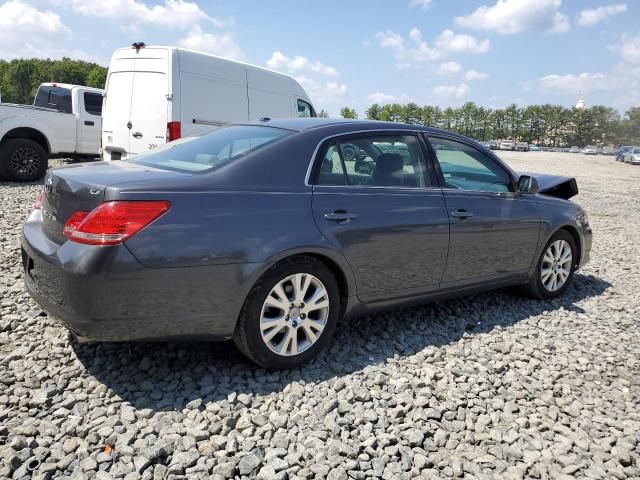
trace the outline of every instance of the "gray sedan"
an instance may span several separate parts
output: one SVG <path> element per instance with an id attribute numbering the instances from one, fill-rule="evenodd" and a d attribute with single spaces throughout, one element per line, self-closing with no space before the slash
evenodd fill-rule
<path id="1" fill-rule="evenodd" d="M 549 299 L 562 294 L 569 286 L 576 269 L 588 261 L 592 234 L 585 211 L 568 199 L 577 193 L 575 178 L 515 173 L 487 149 L 467 138 L 442 130 L 382 122 L 297 119 L 228 126 L 199 137 L 185 138 L 124 161 L 77 164 L 48 172 L 44 188 L 23 227 L 22 250 L 26 289 L 42 308 L 67 326 L 80 340 L 121 341 L 155 339 L 232 339 L 251 360 L 268 368 L 289 368 L 310 360 L 326 346 L 339 320 L 377 310 L 514 285 L 536 298 Z"/>

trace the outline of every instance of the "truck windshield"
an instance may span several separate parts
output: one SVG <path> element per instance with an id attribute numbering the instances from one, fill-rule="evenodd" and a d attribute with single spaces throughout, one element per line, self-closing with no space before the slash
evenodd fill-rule
<path id="1" fill-rule="evenodd" d="M 168 143 L 151 151 L 129 158 L 127 162 L 171 170 L 187 172 L 208 172 L 256 151 L 280 139 L 293 133 L 292 131 L 269 127 L 242 125 L 219 128 L 202 136 L 188 137 Z"/>
<path id="2" fill-rule="evenodd" d="M 72 113 L 72 105 L 71 90 L 66 88 L 51 86 L 46 86 L 44 85 L 39 87 L 34 102 L 34 106 L 53 109 L 65 113 Z"/>

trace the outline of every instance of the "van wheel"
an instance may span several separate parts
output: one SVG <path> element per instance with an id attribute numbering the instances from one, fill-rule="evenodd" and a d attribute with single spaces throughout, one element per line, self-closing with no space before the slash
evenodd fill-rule
<path id="1" fill-rule="evenodd" d="M 240 350 L 252 361 L 268 369 L 286 369 L 298 366 L 312 359 L 327 345 L 334 331 L 341 312 L 341 302 L 336 279 L 328 267 L 320 261 L 311 257 L 302 256 L 283 261 L 276 265 L 259 280 L 247 297 L 238 321 L 234 335 L 234 341 Z"/>
<path id="2" fill-rule="evenodd" d="M 33 140 L 19 138 L 21 139 L 8 139 L 0 148 L 0 174 L 6 177 L 10 180 L 21 182 L 27 182 L 36 181 L 44 175 L 48 167 L 48 157 L 44 148 L 39 144 Z"/>

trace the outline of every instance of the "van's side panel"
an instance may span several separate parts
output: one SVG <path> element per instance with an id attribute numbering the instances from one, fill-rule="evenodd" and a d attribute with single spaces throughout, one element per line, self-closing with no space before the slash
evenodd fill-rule
<path id="1" fill-rule="evenodd" d="M 228 123 L 246 121 L 248 117 L 248 108 L 246 72 L 243 64 L 193 52 L 180 50 L 180 80 L 181 102 L 180 118 L 183 136 L 207 130 Z"/>
<path id="2" fill-rule="evenodd" d="M 263 117 L 274 118 L 290 118 L 296 116 L 294 108 L 295 101 L 292 89 L 291 79 L 289 77 L 272 72 L 247 66 L 247 71 L 249 102 L 249 120 L 258 120 Z"/>

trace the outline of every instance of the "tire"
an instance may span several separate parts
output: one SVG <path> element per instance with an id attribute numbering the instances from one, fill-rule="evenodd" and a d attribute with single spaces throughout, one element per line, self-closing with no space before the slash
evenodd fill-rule
<path id="1" fill-rule="evenodd" d="M 233 338 L 236 345 L 250 360 L 267 369 L 287 369 L 296 367 L 307 362 L 316 356 L 328 343 L 333 334 L 342 311 L 339 289 L 334 275 L 326 265 L 313 257 L 300 256 L 280 262 L 265 273 L 252 289 L 245 301 L 237 323 Z M 299 279 L 310 282 L 302 294 L 295 298 L 295 288 L 292 282 Z M 328 300 L 327 309 L 321 308 L 314 309 L 312 305 L 303 303 L 313 301 L 317 293 L 319 295 L 314 306 L 324 305 L 324 300 Z M 283 301 L 275 290 L 279 284 L 283 288 L 279 291 L 288 297 Z M 276 325 L 270 329 L 263 325 Z M 304 298 L 304 302 L 299 302 L 299 298 Z M 318 338 L 312 341 L 313 335 Z"/>
<path id="2" fill-rule="evenodd" d="M 47 153 L 43 147 L 33 140 L 21 138 L 8 140 L 0 146 L 0 174 L 10 180 L 20 182 L 29 182 L 38 180 L 44 175 L 48 167 L 48 158 Z"/>
<path id="3" fill-rule="evenodd" d="M 575 272 L 578 251 L 573 236 L 565 230 L 558 230 L 551 238 L 545 246 L 538 260 L 535 271 L 528 284 L 524 285 L 524 293 L 535 298 L 542 299 L 551 299 L 562 295 L 571 283 Z M 570 261 L 562 265 L 554 253 L 558 251 L 558 246 L 563 246 L 567 245 L 571 253 Z M 563 277 L 563 272 L 567 271 L 568 266 L 568 273 L 559 287 L 553 288 L 553 277 L 555 276 L 558 283 Z M 555 267 L 553 263 L 547 262 L 551 257 L 558 262 Z M 559 273 L 554 274 L 554 269 Z M 545 271 L 543 277 L 543 268 Z"/>

